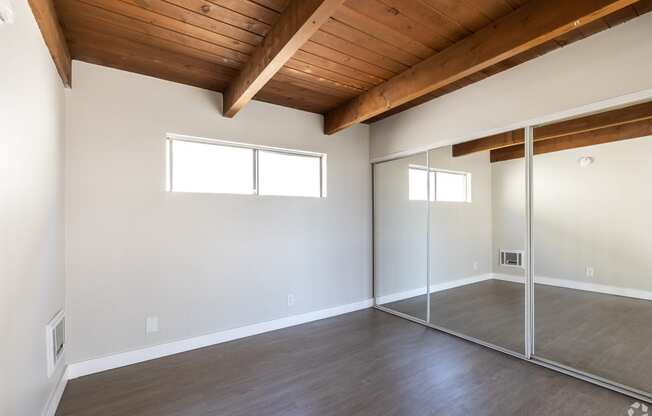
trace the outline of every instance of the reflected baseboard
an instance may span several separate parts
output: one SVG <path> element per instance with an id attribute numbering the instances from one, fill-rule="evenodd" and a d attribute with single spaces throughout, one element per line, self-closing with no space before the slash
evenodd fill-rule
<path id="1" fill-rule="evenodd" d="M 640 289 L 625 288 L 613 286 L 566 279 L 562 279 L 543 276 L 535 276 L 534 281 L 539 284 L 585 291 L 639 299 L 648 300 L 652 300 L 652 291 L 638 290 Z M 525 277 L 513 275 L 497 273 L 492 273 L 492 278 L 499 280 L 525 284 Z"/>
<path id="2" fill-rule="evenodd" d="M 648 291 L 636 289 L 619 287 L 572 280 L 555 278 L 543 276 L 535 276 L 535 283 L 552 286 L 612 295 L 647 300 L 652 300 L 652 291 Z M 503 273 L 487 273 L 453 280 L 447 282 L 432 284 L 430 287 L 430 293 L 434 293 L 466 285 L 493 279 L 525 284 L 525 276 L 512 275 Z M 426 285 L 419 288 L 403 291 L 382 296 L 376 298 L 376 304 L 381 305 L 424 295 L 426 294 Z"/>
<path id="3" fill-rule="evenodd" d="M 489 280 L 493 278 L 493 273 L 488 273 L 484 274 L 471 276 L 440 283 L 431 284 L 430 289 L 430 293 L 433 293 L 458 287 L 483 281 Z M 383 304 L 390 303 L 426 294 L 427 285 L 419 288 L 385 295 L 376 298 L 376 303 L 381 305 Z"/>

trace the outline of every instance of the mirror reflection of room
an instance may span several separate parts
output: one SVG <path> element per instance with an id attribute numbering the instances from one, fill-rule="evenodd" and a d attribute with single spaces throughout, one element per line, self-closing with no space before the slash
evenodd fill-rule
<path id="1" fill-rule="evenodd" d="M 427 187 L 427 178 L 415 177 L 423 169 L 427 169 L 427 156 L 425 152 L 408 157 L 389 161 L 374 166 L 374 287 L 374 291 L 377 304 L 422 321 L 427 321 L 427 258 L 427 226 L 428 208 L 426 203 Z M 405 303 L 405 299 L 414 300 L 410 303 Z"/>
<path id="2" fill-rule="evenodd" d="M 649 214 L 652 196 L 648 191 L 652 178 L 652 103 L 644 103 L 538 126 L 532 129 L 532 228 L 533 336 L 533 359 L 642 392 L 652 392 L 652 251 L 652 218 Z M 390 172 L 386 163 L 375 164 L 376 217 L 375 247 L 385 247 L 385 253 L 376 252 L 378 266 L 390 256 L 403 262 L 392 274 L 392 286 L 382 268 L 376 271 L 376 287 L 383 287 L 382 306 L 396 312 L 415 317 L 435 327 L 497 348 L 521 354 L 526 354 L 526 318 L 527 215 L 525 130 L 517 130 L 429 150 L 428 155 L 391 162 L 393 174 L 377 175 Z M 386 196 L 390 177 L 394 199 L 391 225 L 387 220 L 389 203 L 384 198 L 379 205 L 378 195 Z M 402 245 L 396 236 L 413 241 L 409 247 Z M 427 232 L 418 228 L 427 222 Z"/>
<path id="3" fill-rule="evenodd" d="M 568 121 L 567 125 L 575 124 L 589 126 L 591 130 L 534 142 L 533 173 L 533 243 L 535 334 L 534 353 L 538 357 L 643 391 L 652 392 L 652 238 L 651 195 L 652 167 L 649 161 L 652 150 L 652 122 L 649 118 L 640 120 L 640 115 L 650 111 L 652 104 L 648 103 Z M 534 140 L 555 128 L 545 126 L 534 130 Z"/>
<path id="4" fill-rule="evenodd" d="M 382 292 L 379 304 L 397 312 L 422 319 L 437 327 L 518 353 L 524 354 L 524 328 L 525 300 L 523 257 L 525 237 L 525 219 L 524 166 L 522 161 L 505 169 L 490 162 L 490 151 L 466 152 L 454 146 L 447 146 L 429 151 L 427 165 L 423 156 L 417 156 L 422 161 L 404 159 L 376 164 L 375 169 L 375 236 L 376 248 L 399 243 L 396 237 L 409 238 L 418 249 L 403 250 L 405 246 L 376 253 L 376 287 L 401 287 L 400 291 Z M 394 193 L 393 225 L 395 231 L 390 234 L 386 200 L 389 177 L 396 192 L 402 183 L 402 191 Z M 385 272 L 388 257 L 401 259 L 408 264 L 389 278 Z M 414 256 L 425 251 L 425 233 L 414 232 L 414 225 L 429 223 L 429 268 L 425 255 Z M 389 175 L 387 165 L 391 165 L 394 173 Z M 399 227 L 399 217 L 407 227 Z M 429 270 L 429 283 L 423 276 L 427 276 L 426 266 Z M 419 268 L 418 272 L 410 273 L 415 267 Z"/>

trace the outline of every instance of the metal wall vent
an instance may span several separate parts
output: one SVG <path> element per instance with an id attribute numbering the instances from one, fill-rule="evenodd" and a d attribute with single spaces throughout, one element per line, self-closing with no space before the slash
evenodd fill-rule
<path id="1" fill-rule="evenodd" d="M 66 340 L 65 321 L 65 316 L 63 311 L 60 311 L 50 322 L 46 327 L 46 344 L 48 371 L 48 377 L 51 377 L 57 367 L 61 361 L 64 352 Z"/>

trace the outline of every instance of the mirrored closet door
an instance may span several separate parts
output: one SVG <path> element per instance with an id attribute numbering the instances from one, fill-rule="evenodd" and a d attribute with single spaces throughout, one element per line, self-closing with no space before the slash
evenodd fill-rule
<path id="1" fill-rule="evenodd" d="M 376 303 L 386 310 L 418 320 L 430 326 L 641 398 L 652 398 L 652 114 L 652 103 L 642 103 L 545 125 L 498 134 L 374 165 L 374 274 Z"/>
<path id="2" fill-rule="evenodd" d="M 612 127 L 607 127 L 534 142 L 532 202 L 534 297 L 534 353 L 537 358 L 577 370 L 582 373 L 644 392 L 652 392 L 652 194 L 652 121 L 643 120 Z M 598 115 L 586 118 L 581 125 L 589 125 L 604 118 Z M 543 135 L 548 127 L 534 129 L 534 139 Z M 611 124 L 616 115 L 628 116 L 629 110 L 609 114 Z"/>
<path id="3" fill-rule="evenodd" d="M 427 321 L 427 217 L 428 213 L 427 200 L 428 195 L 427 154 L 422 153 L 408 157 L 375 164 L 373 168 L 374 210 L 374 292 L 377 305 L 422 321 Z"/>
<path id="4" fill-rule="evenodd" d="M 430 242 L 430 323 L 439 328 L 513 352 L 525 354 L 525 269 L 523 268 L 526 220 L 525 215 L 525 167 L 523 161 L 508 165 L 493 160 L 490 150 L 469 152 L 467 145 L 443 147 L 429 151 L 430 191 L 429 212 Z"/>

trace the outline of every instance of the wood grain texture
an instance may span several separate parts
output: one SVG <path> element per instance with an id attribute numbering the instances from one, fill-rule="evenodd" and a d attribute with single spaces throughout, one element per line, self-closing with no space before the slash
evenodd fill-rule
<path id="1" fill-rule="evenodd" d="M 636 0 L 579 0 L 571 2 L 564 0 L 533 0 L 500 20 L 420 63 L 325 115 L 324 129 L 326 134 L 332 134 L 353 124 L 363 121 L 443 87 L 528 50 L 630 5 Z"/>
<path id="2" fill-rule="evenodd" d="M 67 385 L 56 416 L 117 416 L 213 416 L 218 415 L 241 416 L 263 415 L 268 416 L 415 416 L 436 415 L 457 416 L 473 414 L 504 416 L 509 415 L 547 416 L 579 414 L 597 416 L 625 415 L 632 399 L 621 395 L 373 309 L 362 311 L 217 345 L 72 380 Z"/>
<path id="3" fill-rule="evenodd" d="M 72 83 L 72 64 L 71 55 L 54 6 L 53 0 L 30 0 L 28 1 L 43 38 L 65 87 L 71 87 Z"/>
<path id="4" fill-rule="evenodd" d="M 264 93 L 267 101 L 286 106 L 302 103 L 300 108 L 325 113 L 380 85 L 428 58 L 441 49 L 461 41 L 524 5 L 524 0 L 349 0 L 313 34 L 271 79 L 276 83 Z M 82 24 L 88 34 L 97 31 L 177 53 L 225 67 L 239 73 L 288 6 L 288 0 L 55 0 L 54 4 L 65 36 L 70 37 Z M 643 0 L 603 18 L 604 22 L 592 24 L 486 68 L 369 119 L 375 121 L 468 85 L 522 63 L 597 31 L 610 27 L 649 11 L 652 0 Z M 147 62 L 147 74 L 157 77 L 157 66 L 163 78 L 169 79 L 169 67 L 153 58 L 142 56 L 137 59 Z M 215 85 L 210 77 L 192 71 L 178 79 L 188 80 L 189 85 Z M 121 62 L 108 52 L 105 60 L 112 62 L 113 67 L 130 71 L 134 65 L 119 66 Z M 307 88 L 308 96 L 296 97 L 298 83 Z M 94 59 L 102 61 L 102 48 L 94 48 Z M 289 88 L 284 92 L 278 87 L 286 83 Z M 77 59 L 72 50 L 72 58 Z"/>
<path id="5" fill-rule="evenodd" d="M 261 44 L 253 53 L 247 63 L 237 76 L 229 85 L 224 94 L 223 116 L 232 117 L 250 101 L 278 71 L 308 40 L 334 12 L 339 7 L 343 0 L 293 0 L 278 19 Z"/>
<path id="6" fill-rule="evenodd" d="M 652 118 L 639 121 L 578 133 L 533 142 L 533 151 L 535 155 L 607 143 L 624 140 L 642 138 L 648 136 L 652 136 Z M 520 158 L 524 157 L 524 145 L 515 145 L 490 151 L 490 159 L 492 163 Z"/>

